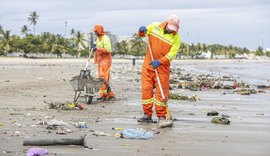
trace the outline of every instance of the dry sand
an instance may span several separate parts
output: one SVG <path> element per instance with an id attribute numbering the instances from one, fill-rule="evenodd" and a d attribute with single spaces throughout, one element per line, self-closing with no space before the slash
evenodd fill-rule
<path id="1" fill-rule="evenodd" d="M 64 102 L 73 100 L 74 93 L 70 88 L 63 80 L 79 74 L 79 70 L 83 68 L 85 64 L 85 59 L 33 59 L 11 58 L 0 58 L 0 124 L 4 124 L 0 128 L 0 155 L 10 156 L 17 155 L 25 155 L 25 151 L 32 146 L 22 146 L 23 139 L 30 139 L 64 137 L 77 137 L 88 135 L 87 142 L 94 149 L 88 150 L 78 146 L 50 146 L 42 147 L 49 150 L 50 155 L 64 155 L 72 156 L 76 155 L 80 156 L 85 155 L 150 155 L 213 156 L 269 156 L 270 152 L 270 92 L 247 96 L 232 94 L 222 95 L 223 90 L 213 91 L 201 91 L 195 92 L 187 91 L 181 92 L 190 95 L 197 94 L 202 100 L 198 102 L 180 101 L 170 101 L 170 108 L 174 117 L 181 121 L 176 121 L 173 128 L 157 129 L 155 124 L 140 124 L 136 122 L 136 117 L 140 117 L 142 113 L 140 94 L 141 83 L 133 80 L 141 77 L 135 72 L 131 71 L 131 60 L 114 60 L 111 77 L 113 90 L 116 92 L 117 100 L 113 101 L 99 102 L 89 105 L 87 110 L 58 111 L 51 109 L 47 109 L 43 101 L 52 102 Z M 153 139 L 147 140 L 136 140 L 120 139 L 113 136 L 93 136 L 91 131 L 101 131 L 112 135 L 117 132 L 112 130 L 112 127 L 154 129 L 160 132 Z M 66 135 L 58 135 L 53 131 L 46 130 L 46 125 L 37 125 L 46 115 L 70 124 L 74 122 L 83 121 L 87 122 L 89 128 L 83 129 L 79 129 L 71 125 L 68 128 L 74 131 Z M 216 125 L 211 123 L 211 117 L 206 117 L 206 112 L 210 110 L 216 110 L 222 114 L 230 115 L 231 125 Z M 213 64 L 220 61 L 176 61 L 173 63 L 182 66 L 204 65 L 210 62 Z M 91 63 L 90 68 L 96 76 L 96 66 Z M 225 61 L 224 64 L 232 62 L 230 61 Z M 141 64 L 142 60 L 137 63 Z M 140 65 L 136 67 L 139 69 Z"/>

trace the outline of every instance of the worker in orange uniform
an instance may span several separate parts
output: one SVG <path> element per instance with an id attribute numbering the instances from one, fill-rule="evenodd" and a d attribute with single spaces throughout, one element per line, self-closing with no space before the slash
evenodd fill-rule
<path id="1" fill-rule="evenodd" d="M 112 51 L 110 38 L 105 34 L 103 26 L 99 25 L 95 25 L 93 30 L 95 33 L 97 37 L 96 44 L 92 46 L 94 53 L 95 51 L 94 63 L 97 64 L 98 64 L 98 73 L 99 77 L 104 79 L 106 81 L 100 88 L 99 93 L 100 91 L 100 96 L 98 99 L 98 100 L 102 100 L 115 99 L 114 94 L 108 84 L 109 84 L 110 78 L 110 69 L 112 62 L 111 51 Z"/>
<path id="2" fill-rule="evenodd" d="M 152 112 L 153 103 L 155 103 L 156 114 L 158 118 L 158 125 L 162 125 L 162 122 L 166 122 L 166 116 L 167 112 L 166 109 L 166 105 L 163 100 L 154 69 L 157 69 L 160 79 L 161 84 L 165 97 L 168 102 L 169 90 L 170 66 L 171 62 L 176 56 L 179 50 L 181 42 L 180 37 L 178 33 L 179 27 L 179 17 L 175 15 L 170 15 L 167 20 L 161 23 L 159 22 L 155 22 L 147 26 L 140 26 L 138 34 L 141 37 L 148 36 L 154 59 L 154 61 L 151 60 L 150 52 L 148 47 L 142 68 L 142 104 L 144 113 L 143 117 L 140 118 L 136 121 L 141 122 L 145 122 L 149 123 L 152 122 Z M 154 94 L 154 88 L 155 90 L 155 97 Z"/>

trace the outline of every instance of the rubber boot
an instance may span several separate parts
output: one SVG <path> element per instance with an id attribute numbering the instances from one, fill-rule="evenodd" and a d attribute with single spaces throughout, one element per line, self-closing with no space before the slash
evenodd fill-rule
<path id="1" fill-rule="evenodd" d="M 141 122 L 152 123 L 153 122 L 151 116 L 147 115 L 149 114 L 143 114 L 145 115 L 140 118 L 136 120 L 138 121 L 136 122 Z"/>

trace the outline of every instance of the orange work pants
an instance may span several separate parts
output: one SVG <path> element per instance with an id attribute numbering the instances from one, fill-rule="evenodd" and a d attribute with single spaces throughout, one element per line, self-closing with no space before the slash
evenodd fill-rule
<path id="1" fill-rule="evenodd" d="M 153 112 L 152 108 L 154 102 L 155 104 L 156 113 L 157 117 L 165 117 L 167 113 L 166 110 L 166 106 L 164 102 L 163 101 L 161 93 L 157 80 L 156 75 L 154 70 L 146 69 L 148 68 L 144 67 L 142 69 L 142 104 L 144 113 L 149 114 L 147 115 L 152 116 Z M 169 91 L 169 81 L 170 73 L 166 72 L 165 74 L 164 71 L 158 70 L 159 77 L 161 82 L 161 84 L 165 97 L 166 101 L 168 101 Z M 155 97 L 154 94 L 154 88 L 155 90 Z"/>
<path id="2" fill-rule="evenodd" d="M 98 65 L 98 74 L 99 78 L 103 78 L 109 85 L 110 77 L 110 66 L 104 66 Z M 108 89 L 106 85 L 105 84 L 101 84 L 103 85 L 100 87 L 99 94 L 100 92 L 100 97 L 105 98 L 107 97 L 110 98 L 114 97 L 114 93 L 110 90 L 108 94 Z"/>

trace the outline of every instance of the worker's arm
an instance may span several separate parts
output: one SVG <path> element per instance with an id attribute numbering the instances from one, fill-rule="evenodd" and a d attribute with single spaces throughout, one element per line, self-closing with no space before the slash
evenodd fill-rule
<path id="1" fill-rule="evenodd" d="M 175 59 L 176 56 L 179 50 L 181 44 L 181 40 L 179 35 L 177 34 L 176 34 L 177 36 L 170 50 L 165 56 L 160 59 L 159 60 L 161 64 L 166 64 L 170 62 Z"/>
<path id="2" fill-rule="evenodd" d="M 97 47 L 97 52 L 104 53 L 110 53 L 111 51 L 111 42 L 109 37 L 105 36 L 104 35 L 103 42 L 103 47 Z"/>
<path id="3" fill-rule="evenodd" d="M 143 37 L 146 35 L 144 34 L 150 34 L 152 31 L 154 27 L 155 26 L 160 24 L 157 22 L 155 22 L 151 24 L 146 27 L 147 26 L 142 26 L 140 27 L 138 32 L 138 36 Z"/>

